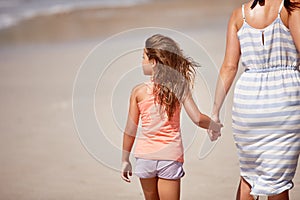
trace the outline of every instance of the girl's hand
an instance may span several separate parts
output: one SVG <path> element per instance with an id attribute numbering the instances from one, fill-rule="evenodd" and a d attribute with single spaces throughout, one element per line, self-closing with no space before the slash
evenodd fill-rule
<path id="1" fill-rule="evenodd" d="M 211 141 L 214 141 L 218 139 L 218 137 L 222 136 L 221 135 L 221 132 L 218 132 L 208 129 L 207 132 L 209 136 Z"/>
<path id="2" fill-rule="evenodd" d="M 219 119 L 218 115 L 212 115 L 211 119 L 214 121 L 211 123 L 210 127 L 207 131 L 207 132 L 209 136 L 211 141 L 214 141 L 218 139 L 221 135 L 221 129 L 223 126 L 223 124 L 221 124 Z"/>
<path id="3" fill-rule="evenodd" d="M 122 163 L 122 169 L 121 176 L 123 180 L 129 183 L 131 182 L 129 178 L 129 176 L 132 176 L 132 167 L 130 161 L 126 161 Z"/>

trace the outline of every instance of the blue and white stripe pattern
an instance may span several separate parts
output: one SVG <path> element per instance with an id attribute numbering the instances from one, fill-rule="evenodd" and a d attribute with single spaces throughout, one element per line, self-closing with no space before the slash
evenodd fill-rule
<path id="1" fill-rule="evenodd" d="M 233 132 L 239 156 L 241 175 L 252 187 L 251 195 L 273 195 L 278 194 L 293 187 L 292 180 L 296 171 L 300 150 L 300 77 L 299 66 L 300 60 L 299 55 L 289 31 L 282 22 L 280 17 L 280 13 L 283 3 L 281 5 L 277 19 L 271 24 L 264 29 L 256 29 L 247 24 L 243 10 L 244 23 L 238 34 L 241 50 L 241 58 L 242 64 L 246 69 L 237 82 L 234 93 L 233 118 Z"/>

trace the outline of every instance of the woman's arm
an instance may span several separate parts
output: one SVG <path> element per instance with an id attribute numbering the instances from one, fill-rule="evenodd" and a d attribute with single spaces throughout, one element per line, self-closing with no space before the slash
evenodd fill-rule
<path id="1" fill-rule="evenodd" d="M 131 164 L 129 159 L 131 150 L 134 143 L 138 125 L 139 121 L 139 117 L 140 115 L 138 107 L 136 98 L 137 94 L 137 89 L 135 88 L 132 92 L 130 99 L 130 103 L 129 110 L 126 127 L 123 136 L 123 141 L 122 162 L 122 179 L 126 181 L 126 182 L 130 182 L 129 176 L 133 175 L 132 174 L 132 171 Z"/>
<path id="2" fill-rule="evenodd" d="M 241 13 L 240 15 L 241 9 L 236 9 L 233 13 L 229 21 L 227 31 L 226 47 L 225 56 L 222 66 L 220 70 L 216 88 L 212 114 L 212 118 L 216 121 L 219 121 L 219 114 L 225 98 L 235 78 L 238 68 L 238 64 L 240 57 L 240 46 L 237 34 L 239 28 L 237 27 L 242 25 L 238 23 L 237 19 L 242 18 Z"/>
<path id="3" fill-rule="evenodd" d="M 298 51 L 299 53 L 300 51 L 300 8 L 298 8 L 291 12 L 291 14 L 289 16 L 289 26 L 290 32 L 293 38 L 295 44 Z M 300 5 L 300 0 L 294 0 L 294 2 L 298 2 Z"/>

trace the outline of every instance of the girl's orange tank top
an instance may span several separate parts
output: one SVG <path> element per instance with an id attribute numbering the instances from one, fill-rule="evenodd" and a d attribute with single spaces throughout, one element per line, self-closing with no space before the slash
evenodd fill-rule
<path id="1" fill-rule="evenodd" d="M 181 107 L 179 106 L 170 120 L 169 120 L 167 115 L 162 106 L 155 103 L 154 95 L 152 94 L 153 88 L 153 82 L 148 82 L 150 83 L 146 83 L 147 87 L 147 91 L 150 95 L 150 97 L 143 100 L 138 103 L 141 119 L 141 132 L 137 136 L 136 140 L 135 153 L 134 152 L 135 157 L 140 158 L 154 160 L 172 160 L 184 163 L 183 151 L 183 147 L 181 135 L 180 124 L 180 115 Z"/>

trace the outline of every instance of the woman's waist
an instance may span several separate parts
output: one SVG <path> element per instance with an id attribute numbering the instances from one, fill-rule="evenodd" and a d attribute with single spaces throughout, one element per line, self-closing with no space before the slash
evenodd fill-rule
<path id="1" fill-rule="evenodd" d="M 286 70 L 300 71 L 299 66 L 291 66 L 279 65 L 274 65 L 276 66 L 259 67 L 245 67 L 245 70 L 244 71 L 248 73 L 260 73 L 270 72 Z"/>

